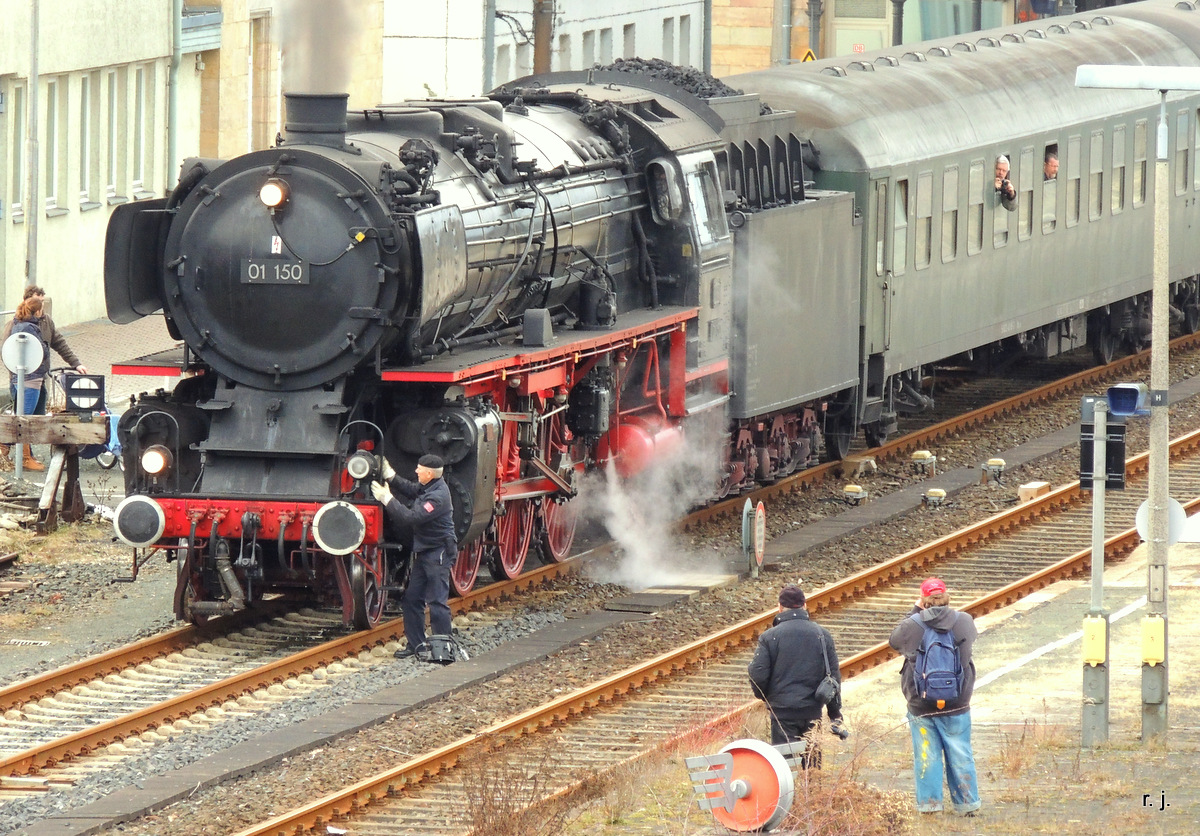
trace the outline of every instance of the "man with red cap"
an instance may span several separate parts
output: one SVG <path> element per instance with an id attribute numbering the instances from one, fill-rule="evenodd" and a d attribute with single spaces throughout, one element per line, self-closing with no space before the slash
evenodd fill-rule
<path id="1" fill-rule="evenodd" d="M 977 774 L 972 750 L 970 704 L 975 678 L 972 650 L 977 632 L 972 616 L 949 607 L 950 598 L 944 581 L 932 576 L 922 583 L 919 598 L 910 614 L 896 626 L 890 638 L 890 645 L 905 657 L 901 672 L 901 687 L 907 702 L 907 716 L 914 747 L 914 772 L 917 808 L 923 814 L 943 811 L 943 774 L 946 780 L 955 813 L 972 817 L 980 807 Z M 927 700 L 919 691 L 914 672 L 928 625 L 956 648 L 961 671 L 957 697 L 945 700 Z"/>
<path id="2" fill-rule="evenodd" d="M 832 732 L 844 738 L 850 734 L 842 725 L 839 663 L 831 634 L 823 627 L 810 620 L 803 591 L 797 586 L 789 584 L 782 589 L 779 598 L 779 612 L 770 628 L 760 636 L 755 655 L 748 668 L 753 694 L 766 703 L 770 717 L 772 745 L 800 741 L 819 725 L 823 707 L 827 708 Z M 815 693 L 828 672 L 840 685 L 827 707 Z M 810 735 L 810 749 L 799 761 L 804 768 L 821 766 L 821 752 Z"/>

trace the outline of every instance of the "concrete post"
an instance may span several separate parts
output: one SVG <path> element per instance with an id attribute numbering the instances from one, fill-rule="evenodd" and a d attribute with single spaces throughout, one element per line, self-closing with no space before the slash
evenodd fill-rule
<path id="1" fill-rule="evenodd" d="M 1092 473 L 1091 602 L 1084 619 L 1081 733 L 1081 747 L 1090 748 L 1109 740 L 1109 691 L 1110 687 L 1109 662 L 1108 618 L 1103 609 L 1104 538 L 1105 527 L 1105 498 L 1107 475 L 1107 402 L 1102 398 L 1096 398 L 1092 403 L 1093 442 Z M 1087 423 L 1087 408 L 1085 404 L 1083 420 Z"/>
<path id="2" fill-rule="evenodd" d="M 1169 205 L 1171 190 L 1168 156 L 1166 109 L 1167 90 L 1161 90 L 1154 197 L 1153 295 L 1152 306 L 1149 461 L 1149 519 L 1147 617 L 1146 629 L 1152 629 L 1153 619 L 1162 618 L 1162 631 L 1167 632 L 1168 604 L 1168 574 L 1169 424 L 1167 394 L 1169 383 L 1168 346 L 1169 330 Z M 1142 663 L 1142 739 L 1147 742 L 1168 730 L 1168 688 L 1169 656 L 1164 638 L 1162 664 Z M 1180 137 L 1179 142 L 1187 142 L 1187 137 Z"/>

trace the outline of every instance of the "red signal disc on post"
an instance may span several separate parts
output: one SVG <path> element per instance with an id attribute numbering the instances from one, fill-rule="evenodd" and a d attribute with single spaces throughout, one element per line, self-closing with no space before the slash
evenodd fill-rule
<path id="1" fill-rule="evenodd" d="M 770 745 L 755 739 L 743 739 L 728 744 L 720 752 L 732 754 L 733 764 L 730 782 L 743 781 L 749 792 L 736 800 L 732 812 L 716 806 L 712 809 L 715 819 L 728 829 L 738 832 L 770 830 L 782 822 L 791 807 L 794 790 L 794 777 L 782 755 Z"/>

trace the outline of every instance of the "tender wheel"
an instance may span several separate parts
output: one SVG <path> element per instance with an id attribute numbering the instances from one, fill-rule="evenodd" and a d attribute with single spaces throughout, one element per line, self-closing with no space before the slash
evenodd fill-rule
<path id="1" fill-rule="evenodd" d="M 847 416 L 829 419 L 825 434 L 825 460 L 834 461 L 844 459 L 849 452 L 854 430 L 852 419 Z"/>
<path id="2" fill-rule="evenodd" d="M 482 559 L 487 548 L 484 536 L 459 551 L 451 576 L 451 584 L 453 592 L 459 596 L 464 596 L 472 590 L 475 584 Z"/>
<path id="3" fill-rule="evenodd" d="M 498 554 L 493 561 L 493 572 L 497 577 L 511 580 L 519 576 L 523 570 L 531 541 L 534 523 L 535 507 L 531 500 L 523 499 L 506 502 L 506 513 L 497 519 L 496 524 Z"/>
<path id="4" fill-rule="evenodd" d="M 1116 355 L 1119 343 L 1118 336 L 1112 333 L 1109 324 L 1108 316 L 1089 318 L 1088 339 L 1091 345 L 1094 358 L 1098 365 L 1106 365 L 1112 362 Z"/>
<path id="5" fill-rule="evenodd" d="M 350 562 L 350 582 L 353 599 L 353 625 L 359 629 L 369 629 L 375 627 L 381 621 L 386 601 L 386 594 L 380 579 L 380 573 L 367 567 L 355 554 L 345 556 Z M 364 556 L 378 568 L 379 552 L 378 548 L 370 548 L 365 550 Z"/>
<path id="6" fill-rule="evenodd" d="M 550 497 L 543 497 L 540 510 L 541 520 L 539 543 L 541 553 L 547 562 L 559 563 L 566 559 L 569 554 L 576 533 L 579 514 L 575 501 L 558 501 Z"/>

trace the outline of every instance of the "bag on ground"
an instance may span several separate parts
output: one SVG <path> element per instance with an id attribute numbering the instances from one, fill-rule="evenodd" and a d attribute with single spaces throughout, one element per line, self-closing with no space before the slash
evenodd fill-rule
<path id="1" fill-rule="evenodd" d="M 915 658 L 913 667 L 916 689 L 922 698 L 935 703 L 939 709 L 960 696 L 964 678 L 959 652 L 953 636 L 950 632 L 936 629 L 921 621 L 918 613 L 911 616 L 923 627 L 923 636 Z"/>

